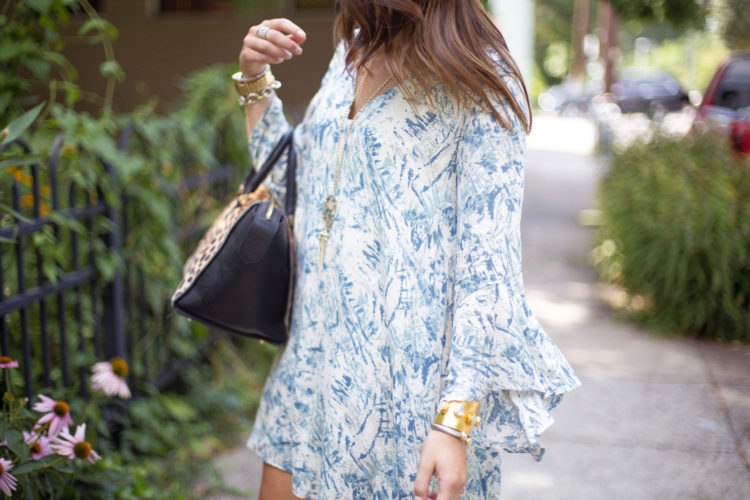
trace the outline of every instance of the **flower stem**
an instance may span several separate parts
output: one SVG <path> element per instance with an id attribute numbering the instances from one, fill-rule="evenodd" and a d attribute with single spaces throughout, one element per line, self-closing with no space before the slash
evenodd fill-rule
<path id="1" fill-rule="evenodd" d="M 6 399 L 5 395 L 3 395 L 3 409 L 10 424 L 13 422 L 12 406 L 12 402 Z M 4 368 L 5 392 L 7 393 L 11 393 L 11 390 L 9 368 Z"/>
<path id="2" fill-rule="evenodd" d="M 47 464 L 42 467 L 41 469 L 45 469 L 53 466 L 62 461 L 66 459 L 68 457 L 60 456 L 58 458 Z"/>
<path id="3" fill-rule="evenodd" d="M 114 89 L 116 81 L 116 75 L 110 75 L 107 79 L 107 85 L 105 93 L 104 106 L 104 113 L 108 114 L 111 110 L 114 93 Z M 101 41 L 105 53 L 105 57 L 108 62 L 115 61 L 112 41 L 104 31 L 102 28 L 97 28 L 102 34 Z M 93 7 L 88 0 L 79 0 L 79 3 L 88 16 L 92 19 L 99 20 L 103 19 Z"/>

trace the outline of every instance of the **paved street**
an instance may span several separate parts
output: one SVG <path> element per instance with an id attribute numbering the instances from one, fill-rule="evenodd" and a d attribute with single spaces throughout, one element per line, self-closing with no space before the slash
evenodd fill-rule
<path id="1" fill-rule="evenodd" d="M 526 288 L 532 309 L 576 369 L 584 385 L 569 395 L 554 415 L 557 421 L 542 438 L 548 450 L 543 462 L 536 463 L 528 455 L 505 455 L 504 500 L 669 500 L 750 500 L 750 347 L 724 346 L 656 336 L 618 319 L 602 297 L 611 292 L 597 283 L 586 256 L 591 246 L 592 229 L 580 225 L 581 210 L 593 207 L 597 180 L 605 166 L 590 153 L 594 145 L 593 128 L 583 119 L 540 119 L 530 142 L 524 221 L 524 255 Z M 216 460 L 228 484 L 244 493 L 239 496 L 215 496 L 214 500 L 256 498 L 259 465 L 253 455 L 241 446 Z"/>

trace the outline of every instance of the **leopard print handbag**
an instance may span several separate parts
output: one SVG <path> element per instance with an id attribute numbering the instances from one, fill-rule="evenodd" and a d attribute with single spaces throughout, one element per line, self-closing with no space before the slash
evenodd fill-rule
<path id="1" fill-rule="evenodd" d="M 251 168 L 237 195 L 227 206 L 204 235 L 184 265 L 183 278 L 172 297 L 172 305 L 175 310 L 191 319 L 228 332 L 259 339 L 278 345 L 287 341 L 292 302 L 294 259 L 292 224 L 296 193 L 295 177 L 296 159 L 293 141 L 293 129 L 290 129 L 276 146 L 262 167 L 256 173 Z M 279 207 L 268 189 L 261 184 L 282 156 L 288 150 L 286 170 L 286 198 L 284 207 Z"/>

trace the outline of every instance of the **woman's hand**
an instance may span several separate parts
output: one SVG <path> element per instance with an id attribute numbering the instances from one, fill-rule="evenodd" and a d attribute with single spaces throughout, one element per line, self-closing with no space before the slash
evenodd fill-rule
<path id="1" fill-rule="evenodd" d="M 279 19 L 265 20 L 258 25 L 250 28 L 243 41 L 243 45 L 239 57 L 239 63 L 240 69 L 245 77 L 253 77 L 263 72 L 267 64 L 277 64 L 289 59 L 295 55 L 300 55 L 302 51 L 301 45 L 306 39 L 306 33 L 288 19 L 280 18 Z M 258 29 L 263 26 L 269 29 L 262 40 L 258 35 Z"/>
<path id="2" fill-rule="evenodd" d="M 436 430 L 431 430 L 423 445 L 414 489 L 416 497 L 421 499 L 432 498 L 439 500 L 459 500 L 467 477 L 466 445 L 458 438 Z M 428 491 L 430 480 L 434 474 L 438 480 L 438 491 L 436 495 Z"/>

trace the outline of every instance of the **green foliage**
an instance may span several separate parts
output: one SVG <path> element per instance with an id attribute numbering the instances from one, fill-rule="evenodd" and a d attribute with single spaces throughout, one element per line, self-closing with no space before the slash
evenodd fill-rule
<path id="1" fill-rule="evenodd" d="M 0 414 L 0 438 L 7 444 L 0 447 L 0 457 L 13 463 L 10 472 L 18 481 L 16 496 L 20 498 L 85 499 L 199 499 L 214 491 L 221 491 L 222 485 L 210 462 L 214 455 L 236 445 L 237 433 L 249 431 L 250 418 L 256 411 L 264 379 L 276 348 L 249 342 L 232 343 L 228 338 L 218 342 L 208 353 L 209 364 L 189 365 L 181 379 L 184 388 L 180 394 L 151 392 L 149 396 L 127 402 L 108 399 L 97 391 L 86 403 L 81 400 L 75 389 L 44 391 L 55 400 L 68 402 L 74 425 L 87 424 L 85 439 L 102 458 L 93 464 L 79 458 L 72 459 L 56 454 L 35 458 L 31 456 L 31 439 L 25 441 L 21 431 L 29 431 L 44 413 L 26 409 L 26 400 L 12 397 L 12 392 L 21 391 L 20 377 L 9 378 L 9 369 L 4 369 L 5 385 L 11 388 L 4 397 Z M 112 429 L 120 427 L 116 443 Z M 46 440 L 46 427 L 41 428 Z"/>
<path id="2" fill-rule="evenodd" d="M 56 391 L 52 399 L 59 404 L 69 404 L 69 416 L 73 418 L 74 428 L 69 429 L 69 435 L 77 435 L 78 425 L 84 424 L 88 426 L 82 440 L 88 445 L 89 454 L 84 450 L 73 458 L 57 454 L 54 446 L 60 442 L 55 440 L 63 434 L 53 435 L 50 431 L 50 421 L 42 422 L 43 415 L 49 412 L 49 407 L 44 411 L 28 410 L 26 398 L 17 398 L 13 395 L 23 389 L 12 383 L 10 371 L 17 368 L 8 367 L 1 369 L 6 390 L 3 396 L 0 420 L 0 434 L 5 445 L 0 447 L 0 458 L 7 461 L 4 465 L 5 470 L 18 480 L 13 497 L 26 498 L 77 498 L 83 490 L 87 491 L 88 498 L 114 498 L 113 494 L 116 488 L 121 488 L 127 481 L 128 473 L 110 459 L 100 460 L 92 453 L 98 453 L 100 441 L 93 429 L 102 424 L 102 415 L 98 408 L 109 400 L 97 391 L 85 406 L 69 391 Z M 42 399 L 36 396 L 31 402 L 35 406 Z"/>
<path id="3" fill-rule="evenodd" d="M 750 49 L 750 0 L 721 0 L 718 4 L 718 15 L 721 26 L 720 28 L 721 34 L 728 48 L 735 50 L 746 50 Z"/>
<path id="4" fill-rule="evenodd" d="M 632 299 L 631 305 L 638 306 L 640 316 L 666 330 L 687 335 L 718 339 L 750 341 L 750 163 L 746 157 L 739 157 L 731 149 L 725 136 L 708 134 L 681 138 L 658 137 L 648 144 L 636 144 L 614 157 L 612 169 L 602 182 L 600 195 L 603 223 L 595 255 L 603 277 L 623 287 Z"/>
<path id="5" fill-rule="evenodd" d="M 65 106 L 72 106 L 83 97 L 103 106 L 106 111 L 110 108 L 114 90 L 114 83 L 124 75 L 114 59 L 112 41 L 117 35 L 117 30 L 109 23 L 98 16 L 87 0 L 26 0 L 4 2 L 0 10 L 0 123 L 7 123 L 31 106 L 45 99 L 49 105 L 57 101 L 61 92 Z M 83 24 L 79 31 L 81 39 L 92 44 L 100 44 L 104 47 L 105 61 L 102 65 L 102 72 L 107 80 L 107 90 L 104 98 L 83 93 L 75 83 L 77 72 L 62 54 L 64 40 L 60 30 L 70 22 L 71 14 L 84 12 L 90 19 Z M 39 94 L 39 89 L 46 89 L 46 98 Z"/>
<path id="6" fill-rule="evenodd" d="M 643 36 L 659 41 L 683 38 L 681 42 L 684 47 L 684 33 L 686 29 L 703 27 L 707 13 L 707 8 L 703 0 L 618 0 L 610 2 L 618 13 L 622 22 L 618 41 L 626 52 L 632 51 L 632 42 L 636 37 Z M 572 52 L 571 45 L 574 11 L 574 2 L 570 0 L 536 0 L 535 5 L 535 37 L 534 59 L 536 72 L 540 81 L 537 86 L 543 88 L 562 82 L 568 74 Z M 595 32 L 598 3 L 592 1 L 588 32 Z M 684 71 L 684 58 L 680 60 Z"/>
<path id="7" fill-rule="evenodd" d="M 610 0 L 611 4 L 624 20 L 636 19 L 660 23 L 667 22 L 678 28 L 689 28 L 694 27 L 699 28 L 704 25 L 707 13 L 707 3 L 700 0 Z"/>
<path id="8" fill-rule="evenodd" d="M 207 352 L 210 363 L 191 365 L 161 394 L 146 382 L 177 360 L 193 356 L 198 345 L 208 339 L 209 329 L 173 314 L 168 301 L 179 280 L 182 263 L 203 229 L 210 223 L 236 188 L 241 172 L 224 184 L 191 192 L 183 184 L 188 177 L 206 175 L 225 165 L 236 165 L 242 171 L 249 163 L 243 116 L 227 81 L 234 68 L 222 64 L 196 73 L 184 81 L 184 101 L 167 117 L 155 114 L 155 102 L 127 114 L 114 114 L 110 109 L 114 84 L 123 74 L 113 56 L 112 43 L 118 32 L 85 2 L 69 0 L 6 2 L 0 9 L 0 130 L 5 129 L 4 141 L 20 135 L 36 153 L 27 154 L 14 145 L 0 155 L 0 227 L 13 227 L 17 220 L 46 222 L 43 231 L 24 238 L 27 282 L 54 282 L 61 273 L 74 269 L 70 247 L 74 237 L 79 245 L 78 265 L 91 257 L 103 281 L 110 280 L 118 268 L 124 271 L 133 306 L 145 302 L 144 318 L 130 317 L 124 329 L 147 332 L 135 342 L 133 360 L 149 360 L 148 373 L 143 363 L 131 363 L 132 380 L 143 395 L 128 406 L 110 406 L 90 409 L 92 445 L 105 458 L 59 490 L 60 498 L 203 498 L 206 492 L 220 487 L 215 474 L 203 473 L 212 454 L 235 442 L 237 433 L 246 430 L 275 349 L 251 341 L 237 345 L 223 340 Z M 82 93 L 75 83 L 75 71 L 60 54 L 63 44 L 59 31 L 79 4 L 87 18 L 77 34 L 104 48 L 106 59 L 100 71 L 108 83 L 105 98 Z M 46 169 L 53 142 L 61 131 L 65 139 L 59 155 L 58 178 L 63 206 L 80 205 L 104 200 L 118 211 L 124 230 L 121 255 L 114 255 L 104 242 L 114 224 L 102 215 L 87 226 L 51 210 L 51 190 Z M 101 311 L 100 297 L 86 289 L 75 301 L 67 300 L 62 312 L 55 301 L 46 301 L 50 318 L 66 317 L 72 325 L 77 307 L 83 316 L 76 326 L 87 346 L 79 351 L 77 334 L 68 337 L 73 373 L 97 361 L 91 348 L 98 328 L 95 310 Z M 12 248 L 3 248 L 4 296 L 20 291 Z M 20 486 L 32 491 L 37 483 L 23 478 L 42 470 L 53 475 L 76 472 L 62 461 L 54 466 L 23 465 Z M 72 395 L 80 388 L 61 389 L 58 354 L 63 347 L 57 335 L 51 335 L 53 392 Z M 32 163 L 39 164 L 40 218 L 32 211 Z M 37 342 L 41 323 L 37 307 L 27 312 L 33 342 Z M 98 115 L 76 111 L 73 105 L 83 97 L 100 106 Z M 37 386 L 44 385 L 40 359 L 31 360 Z M 119 148 L 118 137 L 128 126 L 134 129 L 127 147 Z M 19 331 L 19 314 L 6 316 L 6 325 L 11 332 Z M 8 197 L 13 185 L 19 191 L 20 209 L 14 210 Z M 20 352 L 20 335 L 11 337 L 11 352 Z M 23 453 L 12 432 L 6 440 Z M 46 71 L 37 61 L 40 57 L 50 65 Z M 202 490 L 192 491 L 197 480 Z M 11 238 L 0 245 L 16 243 Z M 111 174 L 104 163 L 114 166 Z M 41 111 L 34 107 L 47 102 Z"/>
<path id="9" fill-rule="evenodd" d="M 118 492 L 118 499 L 204 498 L 211 491 L 221 491 L 221 484 L 209 461 L 214 455 L 236 445 L 238 433 L 249 431 L 251 419 L 257 408 L 264 379 L 270 367 L 275 348 L 253 342 L 234 342 L 225 338 L 207 353 L 210 364 L 190 365 L 180 379 L 184 388 L 181 395 L 156 393 L 133 402 L 127 415 L 123 415 L 125 429 L 121 436 L 120 456 L 132 474 L 132 483 Z"/>
<path id="10" fill-rule="evenodd" d="M 570 0 L 540 0 L 535 3 L 535 14 L 534 59 L 537 72 L 543 81 L 542 88 L 561 82 L 567 74 L 570 63 L 573 12 L 574 2 Z"/>
<path id="11" fill-rule="evenodd" d="M 725 60 L 729 52 L 718 37 L 714 34 L 706 31 L 700 32 L 693 31 L 676 38 L 663 40 L 652 48 L 649 54 L 649 64 L 667 71 L 679 80 L 685 90 L 705 90 L 720 63 Z M 623 47 L 623 66 L 635 65 L 635 52 L 631 43 Z M 630 32 L 634 36 L 650 36 L 646 33 L 636 33 Z M 628 31 L 635 27 L 630 25 Z M 692 59 L 693 63 L 685 63 Z"/>

